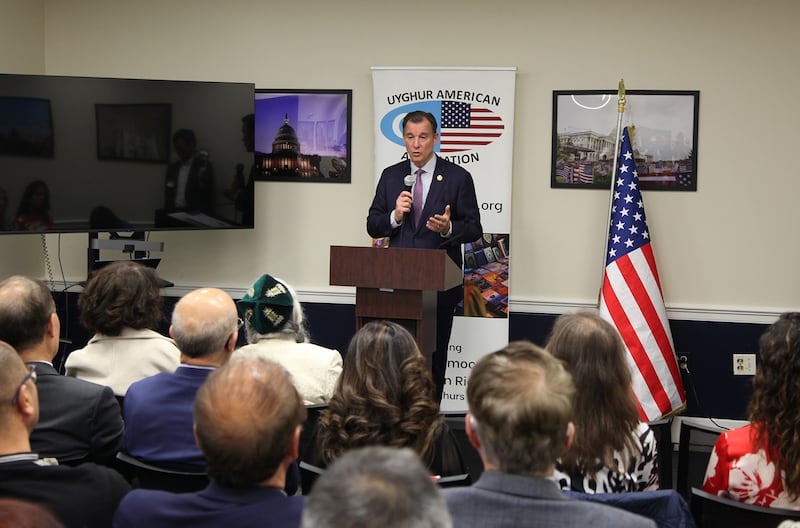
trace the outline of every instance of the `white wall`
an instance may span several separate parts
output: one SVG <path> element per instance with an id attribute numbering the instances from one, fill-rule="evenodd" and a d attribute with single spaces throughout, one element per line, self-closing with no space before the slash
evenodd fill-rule
<path id="1" fill-rule="evenodd" d="M 800 15 L 800 4 L 792 0 L 719 0 L 666 2 L 647 0 L 502 0 L 492 3 L 464 0 L 390 2 L 301 0 L 293 2 L 189 0 L 120 2 L 101 0 L 46 0 L 34 3 L 8 0 L 0 28 L 13 27 L 12 35 L 0 30 L 0 49 L 19 48 L 22 56 L 0 51 L 0 72 L 43 72 L 52 74 L 256 82 L 263 88 L 353 88 L 353 184 L 258 183 L 255 231 L 157 234 L 152 237 L 167 242 L 160 273 L 178 284 L 244 288 L 263 271 L 279 275 L 304 291 L 335 292 L 328 284 L 328 247 L 333 244 L 366 245 L 365 218 L 374 185 L 371 65 L 514 66 L 518 67 L 512 222 L 513 256 L 512 310 L 557 311 L 568 305 L 594 303 L 599 285 L 609 202 L 606 191 L 550 189 L 552 90 L 614 88 L 622 77 L 628 89 L 698 89 L 700 98 L 697 192 L 645 192 L 647 213 L 667 304 L 675 314 L 701 318 L 715 313 L 731 319 L 795 308 L 800 297 L 800 283 L 793 272 L 799 254 L 793 235 L 800 211 L 795 205 L 800 179 L 794 157 L 800 113 L 800 74 L 792 60 L 800 45 L 795 25 Z M 0 278 L 42 257 L 31 236 L 0 237 Z M 63 269 L 69 281 L 84 278 L 86 235 L 61 236 Z M 31 20 L 43 30 L 30 37 L 16 29 Z M 21 261 L 5 258 L 9 254 L 24 254 Z"/>

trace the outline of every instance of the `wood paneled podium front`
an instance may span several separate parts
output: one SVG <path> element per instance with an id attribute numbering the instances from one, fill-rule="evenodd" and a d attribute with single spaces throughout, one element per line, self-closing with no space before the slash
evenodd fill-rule
<path id="1" fill-rule="evenodd" d="M 394 321 L 410 330 L 425 357 L 429 367 L 436 342 L 436 310 L 437 292 L 455 287 L 463 283 L 463 271 L 449 258 L 445 250 L 435 249 L 385 248 L 342 246 L 330 246 L 330 285 L 356 286 L 356 331 L 371 320 L 384 319 Z"/>

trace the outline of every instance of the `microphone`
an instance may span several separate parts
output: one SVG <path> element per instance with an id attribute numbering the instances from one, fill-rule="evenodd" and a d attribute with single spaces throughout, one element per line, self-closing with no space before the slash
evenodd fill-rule
<path id="1" fill-rule="evenodd" d="M 408 174 L 410 175 L 405 176 L 404 179 L 405 188 L 403 189 L 406 191 L 411 192 L 411 191 L 416 179 L 414 175 Z"/>
<path id="2" fill-rule="evenodd" d="M 416 178 L 416 177 L 410 174 L 404 177 L 404 186 L 405 184 L 404 190 L 408 192 L 411 192 L 413 184 L 414 185 Z M 405 216 L 408 213 L 404 214 L 404 219 L 405 221 Z"/>

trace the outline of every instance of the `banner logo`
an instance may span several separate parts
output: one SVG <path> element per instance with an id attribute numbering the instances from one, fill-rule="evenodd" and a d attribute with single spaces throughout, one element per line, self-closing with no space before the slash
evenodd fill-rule
<path id="1" fill-rule="evenodd" d="M 402 120 L 407 113 L 416 110 L 420 110 L 432 113 L 439 124 L 439 142 L 434 149 L 438 152 L 445 153 L 462 152 L 489 145 L 504 134 L 504 124 L 502 118 L 489 108 L 465 102 L 446 100 L 430 100 L 405 105 L 394 109 L 384 115 L 380 122 L 380 129 L 383 136 L 392 143 L 404 146 L 402 135 Z"/>

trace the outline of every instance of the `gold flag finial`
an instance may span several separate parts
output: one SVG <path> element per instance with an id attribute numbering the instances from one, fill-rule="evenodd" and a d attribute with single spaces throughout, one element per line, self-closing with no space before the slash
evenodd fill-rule
<path id="1" fill-rule="evenodd" d="M 618 112 L 623 113 L 626 102 L 625 91 L 624 80 L 620 79 L 619 83 L 618 94 Z"/>

